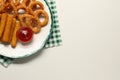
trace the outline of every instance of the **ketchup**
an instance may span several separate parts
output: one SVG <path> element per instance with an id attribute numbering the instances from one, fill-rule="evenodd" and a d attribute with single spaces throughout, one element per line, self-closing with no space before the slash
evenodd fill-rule
<path id="1" fill-rule="evenodd" d="M 27 43 L 31 41 L 33 37 L 33 30 L 32 32 L 31 28 L 27 27 L 21 27 L 17 32 L 17 36 L 18 40 L 24 43 Z"/>

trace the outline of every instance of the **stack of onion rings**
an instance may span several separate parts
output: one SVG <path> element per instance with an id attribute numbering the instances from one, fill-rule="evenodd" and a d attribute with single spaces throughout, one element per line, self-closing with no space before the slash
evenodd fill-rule
<path id="1" fill-rule="evenodd" d="M 43 26 L 47 25 L 48 21 L 49 21 L 49 17 L 47 13 L 44 9 L 44 4 L 43 6 L 42 2 L 34 0 L 22 0 L 22 2 L 19 1 L 21 0 L 0 0 L 0 14 L 5 13 L 9 13 L 7 14 L 14 16 L 12 17 L 16 18 L 16 20 L 20 21 L 21 26 L 23 26 L 30 27 L 33 31 L 34 33 L 38 33 L 41 29 Z M 22 10 L 20 9 L 24 10 L 24 13 L 22 14 L 19 13 L 19 10 Z M 44 21 L 41 21 L 41 17 L 40 19 L 41 14 L 44 18 Z M 33 25 L 38 24 L 35 26 Z M 26 21 L 23 20 L 26 19 Z M 39 9 L 38 7 L 39 5 Z"/>

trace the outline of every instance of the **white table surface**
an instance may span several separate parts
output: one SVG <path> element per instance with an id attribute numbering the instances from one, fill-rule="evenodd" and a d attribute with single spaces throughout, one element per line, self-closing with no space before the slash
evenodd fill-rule
<path id="1" fill-rule="evenodd" d="M 59 47 L 44 50 L 44 51 L 40 52 L 36 55 L 27 59 L 19 60 L 10 65 L 7 69 L 2 66 L 0 66 L 0 80 L 120 80 L 120 27 L 120 0 L 56 0 L 58 12 L 59 12 L 59 17 L 61 28 L 61 32 L 63 41 L 63 45 Z"/>

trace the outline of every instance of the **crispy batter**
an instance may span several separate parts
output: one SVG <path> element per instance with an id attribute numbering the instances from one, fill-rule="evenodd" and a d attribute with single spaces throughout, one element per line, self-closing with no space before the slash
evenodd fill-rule
<path id="1" fill-rule="evenodd" d="M 14 18 L 12 24 L 11 32 L 10 33 L 9 41 L 10 43 L 13 35 L 13 33 L 15 28 L 16 22 L 16 18 Z"/>
<path id="2" fill-rule="evenodd" d="M 13 15 L 11 16 L 16 17 L 18 13 L 17 14 L 17 9 L 13 3 L 9 3 L 6 5 L 5 12 L 6 12 L 10 15 Z M 14 12 L 14 13 L 13 14 L 13 12 Z"/>
<path id="3" fill-rule="evenodd" d="M 1 20 L 0 24 L 1 22 L 0 27 L 0 39 L 2 37 L 5 26 L 7 19 L 7 14 L 5 13 L 4 12 L 1 16 Z"/>
<path id="4" fill-rule="evenodd" d="M 36 13 L 36 17 L 40 17 L 38 16 L 43 15 L 44 17 L 44 21 L 42 22 L 41 23 L 42 28 L 43 26 L 47 25 L 49 18 L 49 17 L 46 11 L 42 10 L 37 10 Z"/>
<path id="5" fill-rule="evenodd" d="M 30 4 L 30 0 L 23 0 L 22 3 L 23 5 L 28 6 Z"/>
<path id="6" fill-rule="evenodd" d="M 20 4 L 20 0 L 15 0 L 15 3 L 14 0 L 11 0 L 11 4 L 12 3 L 16 6 L 18 6 Z"/>
<path id="7" fill-rule="evenodd" d="M 13 19 L 13 17 L 9 15 L 7 19 L 7 20 L 5 28 L 2 39 L 2 42 L 7 43 L 9 43 L 9 40 L 11 31 Z"/>
<path id="8" fill-rule="evenodd" d="M 37 0 L 33 0 L 31 1 L 35 1 Z"/>
<path id="9" fill-rule="evenodd" d="M 27 7 L 25 5 L 19 5 L 19 6 L 17 6 L 17 12 L 19 12 L 19 10 L 24 10 L 26 12 L 22 13 L 22 14 L 28 13 L 28 10 Z M 19 13 L 18 14 L 19 14 Z"/>
<path id="10" fill-rule="evenodd" d="M 40 9 L 44 10 L 44 6 L 41 2 L 37 1 L 34 1 L 29 4 L 29 8 L 31 8 L 32 10 L 33 6 L 38 5 L 39 5 Z"/>
<path id="11" fill-rule="evenodd" d="M 0 0 L 0 5 L 1 3 L 0 8 L 0 12 L 2 12 L 4 10 L 5 6 L 5 4 L 3 0 Z"/>
<path id="12" fill-rule="evenodd" d="M 20 27 L 20 22 L 16 22 L 16 24 L 13 34 L 11 44 L 12 47 L 16 47 L 17 42 L 17 38 L 16 35 L 17 31 Z"/>
<path id="13" fill-rule="evenodd" d="M 33 18 L 29 18 L 27 23 L 30 28 L 31 28 L 34 33 L 38 33 L 41 29 L 42 25 L 41 27 L 41 23 L 39 19 L 35 17 Z"/>
<path id="14" fill-rule="evenodd" d="M 21 26 L 25 26 L 24 27 L 29 25 L 27 24 L 26 23 L 28 18 L 35 18 L 31 15 L 27 14 L 22 14 L 24 15 L 19 15 L 19 18 Z"/>
<path id="15" fill-rule="evenodd" d="M 29 15 L 30 14 L 34 16 L 35 14 L 34 13 L 34 9 L 33 11 L 34 7 L 37 7 L 35 6 L 39 5 L 40 9 L 44 10 L 44 6 L 41 2 L 37 1 L 34 1 L 30 3 L 28 7 L 29 11 Z"/>
<path id="16" fill-rule="evenodd" d="M 34 33 L 38 33 L 41 29 L 41 24 L 40 20 L 36 17 L 34 17 L 28 14 L 24 14 L 22 15 L 21 15 L 19 19 L 20 19 L 20 22 L 22 26 L 26 26 L 30 27 L 33 31 Z M 26 22 L 24 22 L 24 19 L 26 19 Z M 33 25 L 38 25 L 36 26 Z"/>

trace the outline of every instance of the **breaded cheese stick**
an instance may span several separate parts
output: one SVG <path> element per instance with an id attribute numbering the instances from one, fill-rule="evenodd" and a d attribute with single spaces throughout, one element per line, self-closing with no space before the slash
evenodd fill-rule
<path id="1" fill-rule="evenodd" d="M 12 26 L 13 18 L 13 17 L 14 16 L 8 15 L 6 24 L 4 32 L 2 38 L 2 42 L 7 43 L 9 43 L 9 39 Z"/>
<path id="2" fill-rule="evenodd" d="M 3 13 L 1 16 L 0 27 L 0 39 L 2 37 L 6 23 L 7 19 L 7 13 Z"/>
<path id="3" fill-rule="evenodd" d="M 13 18 L 12 26 L 9 39 L 9 41 L 10 43 L 13 35 L 13 33 L 15 28 L 16 22 L 16 18 Z"/>
<path id="4" fill-rule="evenodd" d="M 16 34 L 18 30 L 20 27 L 20 22 L 16 22 L 15 28 L 13 34 L 11 44 L 12 47 L 16 47 L 17 42 L 17 38 Z"/>

